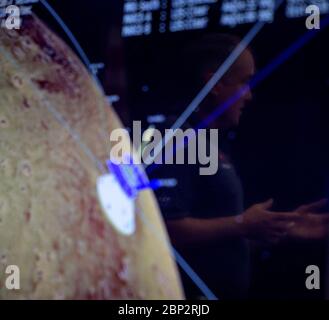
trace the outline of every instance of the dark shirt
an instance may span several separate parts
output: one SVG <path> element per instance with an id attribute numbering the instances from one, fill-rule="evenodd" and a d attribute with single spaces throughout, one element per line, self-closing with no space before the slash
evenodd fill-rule
<path id="1" fill-rule="evenodd" d="M 243 190 L 238 176 L 235 169 L 226 153 L 219 151 L 219 169 L 215 175 L 203 176 L 199 174 L 199 165 L 162 165 L 153 172 L 153 176 L 177 179 L 178 185 L 172 188 L 157 189 L 156 193 L 164 218 L 168 220 L 189 217 L 201 219 L 207 219 L 240 215 L 243 211 Z M 181 254 L 194 270 L 215 294 L 220 299 L 241 298 L 245 297 L 249 284 L 249 252 L 247 240 L 240 238 L 220 240 L 222 241 L 205 247 L 185 249 Z M 182 277 L 187 297 L 192 298 L 201 294 L 183 272 Z"/>

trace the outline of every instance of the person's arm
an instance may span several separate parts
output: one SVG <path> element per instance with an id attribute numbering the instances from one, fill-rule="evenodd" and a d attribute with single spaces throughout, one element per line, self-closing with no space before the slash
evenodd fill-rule
<path id="1" fill-rule="evenodd" d="M 296 224 L 288 233 L 287 240 L 303 241 L 326 240 L 329 236 L 329 214 L 305 213 L 301 215 L 301 218 Z"/>
<path id="2" fill-rule="evenodd" d="M 173 245 L 178 247 L 195 246 L 201 246 L 216 242 L 220 239 L 239 237 L 245 236 L 244 235 L 242 224 L 235 221 L 236 217 L 229 217 L 206 219 L 199 219 L 186 217 L 186 218 L 171 220 L 166 221 L 167 228 L 172 241 Z"/>
<path id="3" fill-rule="evenodd" d="M 251 207 L 242 214 L 238 216 L 204 219 L 199 219 L 187 217 L 182 219 L 168 220 L 166 222 L 173 245 L 179 247 L 197 247 L 211 244 L 231 238 L 243 237 L 270 242 L 275 242 L 287 234 L 290 228 L 294 226 L 295 220 L 299 218 L 299 214 L 295 213 L 282 213 L 272 212 L 268 210 L 272 205 L 272 199 L 264 203 L 257 204 Z"/>

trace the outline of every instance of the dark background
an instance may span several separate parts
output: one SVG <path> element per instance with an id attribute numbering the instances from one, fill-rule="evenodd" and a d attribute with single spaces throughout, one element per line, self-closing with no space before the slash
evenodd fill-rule
<path id="1" fill-rule="evenodd" d="M 245 189 L 246 206 L 274 197 L 276 210 L 290 210 L 301 204 L 314 201 L 329 195 L 329 124 L 328 100 L 329 96 L 329 28 L 323 28 L 309 43 L 295 54 L 255 88 L 253 101 L 244 115 L 240 126 L 233 141 L 235 158 Z M 58 0 L 49 2 L 57 11 L 74 34 L 92 62 L 104 62 L 107 67 L 99 74 L 107 94 L 118 94 L 121 100 L 113 105 L 127 127 L 134 120 L 144 120 L 147 115 L 161 113 L 179 115 L 196 92 L 190 92 L 187 97 L 188 88 L 184 87 L 184 78 L 177 53 L 189 42 L 200 34 L 210 32 L 229 32 L 243 37 L 253 25 L 248 24 L 234 28 L 224 28 L 215 23 L 216 19 L 211 20 L 208 30 L 183 32 L 172 34 L 155 34 L 150 36 L 122 39 L 120 35 L 122 12 L 122 4 L 120 0 L 110 1 L 71 1 Z M 325 270 L 325 243 L 314 243 L 308 245 L 294 244 L 271 248 L 255 250 L 253 284 L 251 296 L 261 298 L 320 298 L 324 296 L 324 284 L 319 291 L 309 291 L 305 289 L 305 267 L 310 264 L 319 265 L 321 270 Z M 293 42 L 307 32 L 304 18 L 288 19 L 284 17 L 283 5 L 276 15 L 274 22 L 265 26 L 252 43 L 258 70 L 262 69 Z M 52 17 L 38 3 L 34 10 L 70 44 L 68 40 Z M 326 279 L 322 271 L 322 280 Z M 323 20 L 329 16 L 321 16 Z"/>

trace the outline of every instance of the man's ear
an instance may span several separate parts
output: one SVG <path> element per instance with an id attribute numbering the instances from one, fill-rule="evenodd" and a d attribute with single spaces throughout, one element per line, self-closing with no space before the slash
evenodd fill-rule
<path id="1" fill-rule="evenodd" d="M 213 88 L 210 92 L 216 96 L 218 95 L 222 88 L 222 86 L 221 82 L 218 82 Z M 205 83 L 209 82 L 212 77 L 214 76 L 214 72 L 207 71 L 205 74 L 204 79 L 205 77 Z"/>

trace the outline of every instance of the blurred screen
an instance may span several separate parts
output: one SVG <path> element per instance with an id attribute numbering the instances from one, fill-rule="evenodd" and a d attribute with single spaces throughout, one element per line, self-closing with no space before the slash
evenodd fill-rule
<path id="1" fill-rule="evenodd" d="M 329 108 L 329 32 L 328 25 L 329 1 L 323 0 L 310 1 L 296 0 L 279 1 L 269 0 L 165 0 L 79 1 L 49 0 L 49 4 L 54 8 L 85 53 L 85 59 L 58 23 L 39 1 L 33 4 L 33 11 L 70 45 L 90 70 L 99 77 L 106 95 L 128 130 L 132 133 L 133 121 L 142 121 L 142 129 L 165 126 L 169 119 L 178 119 L 203 88 L 207 81 L 195 85 L 193 75 L 197 62 L 191 58 L 193 53 L 190 48 L 197 48 L 200 39 L 208 35 L 229 34 L 243 39 L 255 30 L 249 46 L 255 61 L 254 85 L 252 89 L 252 100 L 242 115 L 240 125 L 228 132 L 231 148 L 232 161 L 243 184 L 245 209 L 270 198 L 274 199 L 273 210 L 283 212 L 290 211 L 302 204 L 329 197 Z M 327 268 L 327 240 L 303 242 L 294 241 L 272 246 L 251 245 L 251 285 L 248 298 L 297 298 L 322 299 L 326 297 L 325 283 Z M 309 265 L 318 265 L 322 273 L 320 290 L 308 290 L 305 286 L 305 268 Z M 304 11 L 308 5 L 317 5 L 320 10 L 320 30 L 308 30 L 305 23 L 309 14 Z M 176 179 L 175 174 L 169 171 L 145 168 L 151 179 Z M 200 111 L 197 107 L 192 116 L 198 115 Z M 202 193 L 202 184 L 196 187 Z M 328 206 L 321 211 L 328 212 Z M 190 116 L 184 123 L 189 124 Z M 175 184 L 169 188 L 176 188 Z"/>

